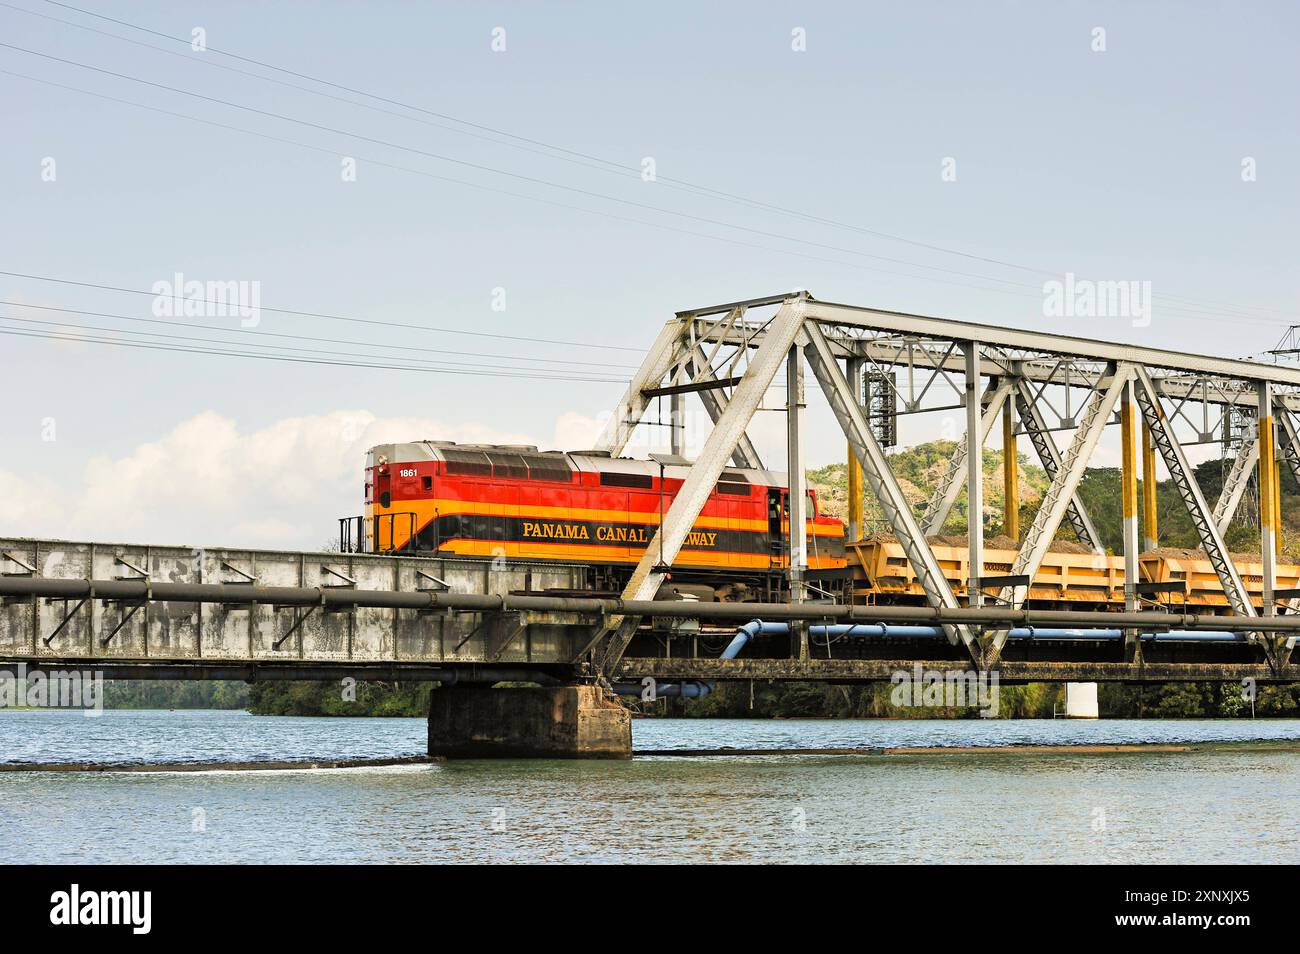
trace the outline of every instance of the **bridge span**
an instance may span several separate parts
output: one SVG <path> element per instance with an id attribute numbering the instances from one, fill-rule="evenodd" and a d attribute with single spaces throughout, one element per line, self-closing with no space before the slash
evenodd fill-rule
<path id="1" fill-rule="evenodd" d="M 429 717 L 433 754 L 623 756 L 630 753 L 629 716 L 609 690 L 651 678 L 680 688 L 730 679 L 877 682 L 912 667 L 998 674 L 1003 681 L 1300 681 L 1292 655 L 1300 625 L 1300 567 L 1279 571 L 1280 466 L 1300 478 L 1300 369 L 820 302 L 802 292 L 681 311 L 664 326 L 615 409 L 596 454 L 622 456 L 654 401 L 669 400 L 673 463 L 687 473 L 615 591 L 592 564 L 432 553 L 296 552 L 0 538 L 0 667 L 90 667 L 111 677 L 250 679 L 421 679 L 441 682 Z M 787 513 L 774 515 L 785 602 L 705 601 L 667 586 L 694 525 L 728 465 L 764 469 L 746 429 L 781 370 L 785 378 Z M 860 585 L 828 591 L 810 573 L 803 448 L 806 370 L 810 370 L 849 447 L 849 542 L 882 529 L 901 551 L 908 587 Z M 1007 448 L 1025 437 L 1050 481 L 1039 507 L 1021 528 L 1015 453 L 1004 454 L 1002 532 L 1015 546 L 1009 565 L 986 560 L 982 446 L 1000 417 Z M 931 500 L 920 507 L 904 493 L 886 452 L 906 415 L 956 413 L 965 431 Z M 1160 545 L 1154 494 L 1159 465 L 1173 483 L 1196 532 L 1203 566 L 1197 606 L 1186 568 L 1155 581 L 1140 559 Z M 1086 607 L 1069 606 L 1062 579 L 1044 586 L 1045 560 L 1059 536 L 1072 536 L 1101 563 L 1119 598 Z M 1107 427 L 1120 428 L 1122 528 L 1099 528 L 1077 492 L 1088 463 Z M 1240 566 L 1224 537 L 1252 480 L 1258 499 L 1259 554 Z M 932 543 L 964 492 L 967 501 L 966 556 L 956 571 L 940 562 Z M 1223 486 L 1212 504 L 1198 482 L 1187 449 L 1217 443 L 1226 456 Z M 714 425 L 693 460 L 686 459 L 682 422 L 686 397 L 698 398 Z M 535 688 L 491 689 L 500 682 L 535 684 Z M 879 513 L 878 526 L 868 527 L 867 502 Z M 1104 530 L 1119 531 L 1111 558 Z"/>
<path id="2" fill-rule="evenodd" d="M 429 751 L 444 754 L 623 754 L 627 712 L 607 698 L 591 659 L 592 643 L 612 615 L 636 614 L 644 622 L 610 678 L 617 685 L 706 686 L 725 680 L 819 680 L 840 683 L 886 682 L 918 666 L 926 671 L 977 672 L 976 665 L 943 637 L 943 625 L 1007 625 L 1013 634 L 995 669 L 1001 682 L 1300 681 L 1300 666 L 1270 664 L 1249 641 L 1257 622 L 1214 614 L 1152 610 L 1126 613 L 992 607 L 869 606 L 824 602 L 769 604 L 648 600 L 584 595 L 586 567 L 378 555 L 120 545 L 16 538 L 0 540 L 0 668 L 14 672 L 92 670 L 108 678 L 167 679 L 432 681 L 456 692 L 434 694 Z M 1147 636 L 1141 656 L 1124 661 L 1123 626 Z M 1275 619 L 1270 625 L 1289 642 L 1300 634 L 1300 617 Z M 753 633 L 730 659 L 723 652 L 741 630 Z M 489 690 L 499 683 L 529 683 L 536 689 Z M 809 654 L 800 655 L 800 633 L 811 638 Z"/>

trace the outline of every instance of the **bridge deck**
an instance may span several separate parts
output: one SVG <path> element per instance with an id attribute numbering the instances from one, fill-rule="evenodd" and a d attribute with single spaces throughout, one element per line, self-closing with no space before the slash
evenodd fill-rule
<path id="1" fill-rule="evenodd" d="M 217 605 L 199 602 L 132 602 L 98 598 L 79 600 L 9 597 L 0 608 L 0 658 L 17 661 L 72 660 L 125 664 L 133 661 L 384 664 L 569 663 L 579 649 L 577 631 L 536 619 L 508 643 L 500 625 L 484 624 L 483 614 L 357 606 L 339 609 L 268 604 Z M 411 593 L 441 590 L 485 594 L 507 594 L 515 590 L 582 589 L 588 572 L 584 566 L 338 553 L 135 545 L 0 538 L 0 577 L 69 580 L 146 580 L 151 583 L 254 584 L 259 587 L 313 587 Z"/>
<path id="2" fill-rule="evenodd" d="M 0 539 L 0 667 L 95 668 L 109 678 L 306 679 L 571 681 L 584 676 L 583 656 L 605 613 L 634 608 L 647 619 L 615 673 L 618 678 L 885 681 L 901 668 L 968 669 L 971 660 L 944 640 L 871 639 L 836 643 L 833 658 L 800 659 L 789 636 L 757 637 L 739 660 L 717 659 L 737 624 L 762 611 L 828 621 L 833 612 L 858 618 L 931 613 L 925 608 L 663 603 L 624 603 L 559 595 L 585 589 L 586 566 L 358 554 L 105 544 L 48 540 Z M 1009 650 L 998 666 L 1003 679 L 1058 681 L 1300 681 L 1300 666 L 1272 667 L 1248 641 L 1181 646 L 1152 644 L 1139 663 L 1125 662 L 1123 642 L 1054 643 L 1049 639 Z M 1247 621 L 1228 617 L 1057 613 L 1037 611 L 1026 623 L 1051 624 L 1051 616 L 1080 617 L 1078 625 L 1228 628 Z M 1300 620 L 1279 617 L 1271 625 L 1294 636 Z"/>

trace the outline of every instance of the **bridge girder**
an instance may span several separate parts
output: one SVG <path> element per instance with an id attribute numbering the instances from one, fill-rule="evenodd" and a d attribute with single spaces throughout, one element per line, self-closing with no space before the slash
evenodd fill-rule
<path id="1" fill-rule="evenodd" d="M 1260 381 L 1268 384 L 1268 399 L 1287 422 L 1291 410 L 1300 411 L 1300 369 L 1137 346 L 822 302 L 802 292 L 682 311 L 667 324 L 654 349 L 670 353 L 670 361 L 646 360 L 633 384 L 644 392 L 658 386 L 653 373 L 685 359 L 686 377 L 709 392 L 715 426 L 693 468 L 705 476 L 696 489 L 716 480 L 722 460 L 758 457 L 736 451 L 757 404 L 750 400 L 731 414 L 737 396 L 754 378 L 767 388 L 774 351 L 756 372 L 771 337 L 806 342 L 805 358 L 863 470 L 885 520 L 904 549 L 931 606 L 957 606 L 957 597 L 940 570 L 925 534 L 939 531 L 964 483 L 971 488 L 974 468 L 967 452 L 972 434 L 964 434 L 922 518 L 918 519 L 891 472 L 862 399 L 847 382 L 841 362 L 880 372 L 895 394 L 895 414 L 904 415 L 968 408 L 970 358 L 982 380 L 982 413 L 970 416 L 966 431 L 977 421 L 981 447 L 1004 401 L 1014 399 L 1022 431 L 1029 436 L 1049 477 L 1049 488 L 1011 573 L 1036 570 L 1064 519 L 1084 544 L 1101 554 L 1101 537 L 1077 493 L 1084 469 L 1131 378 L 1134 395 L 1236 614 L 1258 615 L 1223 543 L 1219 525 L 1235 508 L 1241 491 L 1234 482 L 1212 511 L 1198 487 L 1177 428 L 1192 429 L 1192 444 L 1227 443 L 1234 426 L 1261 406 Z M 671 544 L 697 516 L 704 501 L 698 499 L 665 521 L 666 543 L 653 542 L 623 597 L 633 599 L 663 578 L 649 569 L 666 566 L 677 552 Z M 598 672 L 613 673 L 632 635 L 626 619 L 620 632 L 608 627 L 596 636 Z M 985 664 L 996 661 L 1003 642 L 996 633 L 981 646 L 969 627 L 950 626 L 949 635 Z M 610 425 L 617 436 L 634 430 L 645 405 L 629 390 Z M 1249 475 L 1254 445 L 1248 440 L 1233 468 L 1234 476 Z M 982 576 L 982 548 L 972 539 L 970 576 Z M 787 317 L 797 304 L 799 329 L 764 315 L 768 307 Z M 1282 447 L 1295 449 L 1287 460 L 1300 475 L 1300 441 L 1285 440 Z M 1070 447 L 1062 454 L 1050 436 L 1055 431 L 1072 432 Z M 1024 588 L 1005 588 L 1000 597 L 1016 605 L 1027 595 Z M 622 445 L 613 439 L 603 446 L 616 454 Z M 950 387 L 954 404 L 937 403 Z"/>

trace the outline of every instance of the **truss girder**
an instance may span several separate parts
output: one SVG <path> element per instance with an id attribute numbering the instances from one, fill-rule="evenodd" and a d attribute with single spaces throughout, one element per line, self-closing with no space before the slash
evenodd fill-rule
<path id="1" fill-rule="evenodd" d="M 959 441 L 943 476 L 933 492 L 924 514 L 922 523 L 925 534 L 932 535 L 940 532 L 950 513 L 962 489 L 969 444 L 968 435 L 964 434 Z M 982 399 L 984 409 L 980 422 L 980 447 L 984 444 L 1011 391 L 1011 383 L 1003 378 L 996 388 L 986 391 Z"/>
<path id="2" fill-rule="evenodd" d="M 1082 414 L 1071 443 L 1061 458 L 1059 468 L 1049 484 L 1010 571 L 1010 575 L 1026 575 L 1032 577 L 1037 574 L 1082 478 L 1089 459 L 1125 387 L 1133 373 L 1132 365 L 1122 364 L 1115 368 L 1104 389 L 1094 390 Z M 1000 596 L 1002 602 L 1019 607 L 1028 596 L 1028 586 L 1003 587 Z M 993 634 L 992 655 L 996 658 L 1007 638 L 1009 631 L 1002 629 Z"/>
<path id="3" fill-rule="evenodd" d="M 1281 409 L 1275 409 L 1275 417 L 1281 425 L 1281 439 L 1279 443 L 1283 458 L 1296 481 L 1300 485 L 1300 434 L 1297 430 L 1297 425 L 1289 412 Z"/>
<path id="4" fill-rule="evenodd" d="M 762 341 L 664 517 L 634 570 L 622 594 L 623 600 L 647 600 L 653 598 L 664 579 L 666 570 L 676 558 L 689 533 L 777 371 L 785 360 L 803 325 L 804 299 L 793 299 L 784 303 L 768 325 Z M 597 671 L 603 678 L 613 673 L 639 623 L 637 617 L 611 616 L 596 637 Z"/>
<path id="5" fill-rule="evenodd" d="M 1300 369 L 1237 359 L 1191 354 L 1172 350 L 1103 341 L 1097 338 L 1079 338 L 1038 331 L 992 326 L 966 321 L 946 319 L 810 300 L 808 316 L 813 321 L 859 329 L 904 334 L 927 340 L 952 341 L 979 341 L 988 350 L 1019 351 L 1074 357 L 1104 365 L 1111 362 L 1136 364 L 1148 367 L 1163 368 L 1185 375 L 1211 376 L 1246 381 L 1265 380 L 1282 385 L 1300 388 Z"/>
<path id="6" fill-rule="evenodd" d="M 1105 362 L 1083 354 L 1049 350 L 989 346 L 986 341 L 983 362 L 989 375 L 1017 375 L 1038 383 L 1062 383 L 1059 379 L 1059 355 L 1071 359 L 1075 386 L 1092 386 L 1104 372 Z M 1209 404 L 1254 409 L 1258 401 L 1253 382 L 1261 367 L 1267 373 L 1276 369 L 1277 365 L 1248 365 L 1253 371 L 1237 375 L 1207 371 L 1199 375 L 1176 373 L 1153 379 L 1157 390 L 1164 399 L 1207 400 Z M 824 329 L 838 357 L 861 357 L 882 366 L 907 364 L 909 353 L 922 356 L 914 366 L 936 372 L 962 373 L 963 361 L 961 354 L 933 354 L 908 346 L 907 338 L 916 336 L 901 334 L 875 338 L 844 336 L 842 328 L 829 321 Z M 1300 381 L 1288 380 L 1277 385 L 1298 389 L 1290 391 L 1276 390 L 1273 403 L 1300 414 Z M 742 347 L 754 344 L 754 328 L 730 329 L 722 339 L 731 346 Z M 925 338 L 940 352 L 959 337 Z M 1200 362 L 1200 356 L 1186 355 L 1189 362 Z M 1219 359 L 1203 359 L 1216 366 L 1222 363 Z M 1156 361 L 1150 367 L 1161 367 Z"/>
<path id="7" fill-rule="evenodd" d="M 1061 469 L 1061 454 L 1050 434 L 1031 388 L 1023 379 L 1017 379 L 1016 390 L 1016 400 L 1017 412 L 1023 427 L 1049 480 L 1053 481 Z M 1066 517 L 1079 541 L 1095 552 L 1102 552 L 1101 539 L 1087 511 L 1076 493 L 1070 498 L 1066 511 Z"/>
<path id="8" fill-rule="evenodd" d="M 1234 517 L 1241 499 L 1259 459 L 1259 443 L 1257 431 L 1252 431 L 1250 435 L 1238 450 L 1231 467 L 1225 476 L 1222 488 L 1213 512 L 1214 523 L 1220 535 L 1225 534 Z"/>
<path id="9" fill-rule="evenodd" d="M 1210 508 L 1197 482 L 1184 450 L 1178 441 L 1161 408 L 1157 391 L 1146 368 L 1138 367 L 1136 396 L 1156 446 L 1196 528 L 1202 547 L 1215 570 L 1225 594 L 1236 615 L 1257 616 L 1241 577 L 1229 555 Z"/>
<path id="10" fill-rule="evenodd" d="M 650 399 L 643 394 L 644 390 L 658 386 L 670 369 L 686 357 L 686 349 L 682 339 L 686 324 L 679 318 L 666 323 L 659 333 L 616 408 L 597 444 L 598 449 L 608 451 L 614 457 L 621 455 L 649 405 Z"/>
<path id="11" fill-rule="evenodd" d="M 816 323 L 807 321 L 805 328 L 809 343 L 805 357 L 863 470 L 864 475 L 915 572 L 928 602 L 935 607 L 956 608 L 959 604 L 903 492 L 891 470 L 884 452 L 872 433 L 864 413 L 838 363 L 832 348 Z M 968 626 L 944 626 L 951 643 L 962 642 L 978 663 L 979 657 L 973 636 Z"/>
<path id="12" fill-rule="evenodd" d="M 760 457 L 750 438 L 743 433 L 732 456 L 732 463 L 738 467 L 752 469 L 762 469 L 763 465 Z M 698 395 L 714 425 L 718 423 L 729 401 L 720 390 L 699 390 Z M 688 360 L 690 367 L 693 381 L 706 383 L 716 381 L 716 376 L 709 364 L 702 348 L 698 346 Z"/>

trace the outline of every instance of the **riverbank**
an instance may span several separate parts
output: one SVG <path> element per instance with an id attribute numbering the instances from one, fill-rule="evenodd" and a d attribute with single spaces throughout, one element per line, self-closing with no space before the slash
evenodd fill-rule
<path id="1" fill-rule="evenodd" d="M 1099 744 L 1091 743 L 1053 744 L 852 747 L 743 748 L 728 747 L 706 748 L 647 749 L 634 752 L 634 758 L 715 758 L 798 757 L 981 756 L 999 755 L 1042 756 L 1260 753 L 1265 752 L 1300 754 L 1300 738 L 1293 740 L 1271 740 L 1174 744 L 1167 743 Z M 176 762 L 29 762 L 0 763 L 0 772 L 131 773 L 294 771 L 370 768 L 428 764 L 447 761 L 443 758 L 415 755 L 367 759 L 339 759 Z"/>

